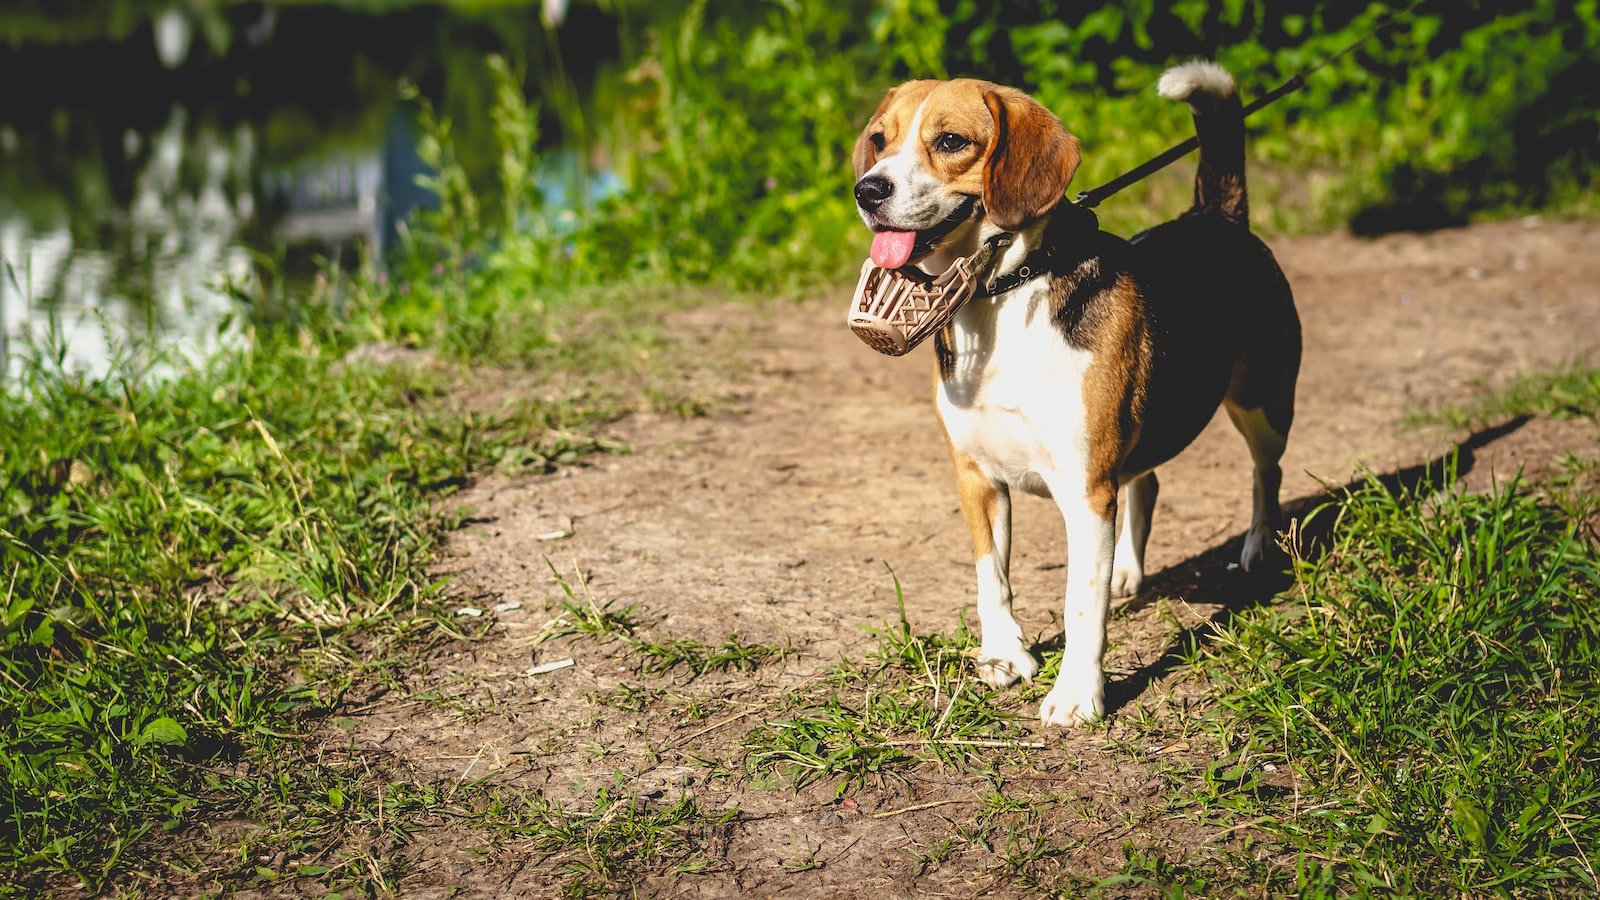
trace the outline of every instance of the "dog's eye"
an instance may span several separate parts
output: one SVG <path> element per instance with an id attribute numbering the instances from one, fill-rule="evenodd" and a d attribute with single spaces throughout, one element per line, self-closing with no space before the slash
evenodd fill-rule
<path id="1" fill-rule="evenodd" d="M 881 132 L 877 132 L 869 136 L 869 140 L 877 153 L 882 153 L 886 146 L 885 135 Z"/>
<path id="2" fill-rule="evenodd" d="M 935 142 L 935 148 L 941 152 L 948 153 L 954 153 L 964 149 L 972 143 L 969 139 L 954 133 L 946 132 L 939 135 Z"/>

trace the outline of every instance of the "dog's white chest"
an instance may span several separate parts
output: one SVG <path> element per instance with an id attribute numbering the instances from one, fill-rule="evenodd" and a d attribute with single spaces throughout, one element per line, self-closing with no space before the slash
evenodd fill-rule
<path id="1" fill-rule="evenodd" d="M 953 376 L 940 380 L 936 394 L 937 407 L 954 448 L 974 458 L 991 476 L 1030 493 L 1048 494 L 1048 484 L 1056 474 L 1081 468 L 1086 455 L 1083 377 L 1091 358 L 1088 352 L 1070 346 L 1051 317 L 1048 299 L 1048 279 L 1039 278 L 1001 297 L 970 300 L 953 321 Z"/>

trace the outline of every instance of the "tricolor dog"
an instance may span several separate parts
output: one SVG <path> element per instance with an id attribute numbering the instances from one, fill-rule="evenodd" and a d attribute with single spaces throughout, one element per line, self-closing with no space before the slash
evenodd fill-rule
<path id="1" fill-rule="evenodd" d="M 974 547 L 982 640 L 977 668 L 996 689 L 1035 676 L 1038 666 L 1013 615 L 1009 580 L 1010 494 L 1015 489 L 1054 499 L 1066 523 L 1068 559 L 1062 668 L 1039 713 L 1045 724 L 1070 726 L 1104 715 L 1102 660 L 1109 600 L 1138 593 L 1158 485 L 1154 469 L 1191 443 L 1221 403 L 1244 438 L 1254 464 L 1253 513 L 1241 560 L 1244 569 L 1261 568 L 1279 525 L 1280 458 L 1291 426 L 1301 335 L 1289 285 L 1268 248 L 1248 228 L 1242 109 L 1233 78 L 1214 63 L 1192 62 L 1168 70 L 1158 82 L 1161 96 L 1190 104 L 1201 149 L 1191 210 L 1128 241 L 1100 231 L 1090 213 L 1062 200 L 1080 159 L 1078 142 L 1054 115 L 1019 90 L 977 80 L 912 81 L 888 92 L 854 147 L 855 195 L 862 218 L 873 232 L 871 259 L 880 268 L 937 275 L 961 258 L 982 259 L 980 282 L 991 288 L 964 303 L 936 336 L 935 401 L 956 469 L 960 499 Z"/>

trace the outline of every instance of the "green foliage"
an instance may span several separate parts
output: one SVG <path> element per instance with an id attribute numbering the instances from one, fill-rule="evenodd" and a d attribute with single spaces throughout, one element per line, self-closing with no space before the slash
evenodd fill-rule
<path id="1" fill-rule="evenodd" d="M 1238 740 L 1238 766 L 1215 777 L 1212 800 L 1256 821 L 1314 859 L 1339 861 L 1333 872 L 1341 884 L 1428 895 L 1592 891 L 1599 824 L 1591 814 L 1599 794 L 1600 721 L 1590 700 L 1600 688 L 1600 553 L 1581 533 L 1581 520 L 1512 481 L 1485 495 L 1463 494 L 1449 481 L 1393 491 L 1374 479 L 1315 516 L 1337 516 L 1334 543 L 1323 558 L 1296 561 L 1298 603 L 1247 613 L 1207 651 L 1203 664 L 1223 690 L 1224 731 Z M 1293 791 L 1263 769 L 1292 771 Z"/>
<path id="2" fill-rule="evenodd" d="M 1235 73 L 1247 98 L 1258 95 L 1371 31 L 1394 6 L 1334 0 L 1288 6 L 1253 0 L 1159 4 L 1133 0 L 1095 6 L 1046 0 L 1001 4 L 882 0 L 808 4 L 771 0 L 749 7 L 714 6 L 701 1 L 676 14 L 623 22 L 628 76 L 594 131 L 625 189 L 598 204 L 580 206 L 539 276 L 552 283 L 587 283 L 628 278 L 707 281 L 772 290 L 841 276 L 861 258 L 866 240 L 850 201 L 849 148 L 881 92 L 901 78 L 965 75 L 1018 84 L 1054 110 L 1083 141 L 1086 155 L 1074 189 L 1088 189 L 1132 167 L 1192 133 L 1187 108 L 1157 99 L 1152 85 L 1163 67 L 1193 56 L 1215 57 Z M 1473 1 L 1422 6 L 1250 122 L 1255 220 L 1268 231 L 1301 230 L 1349 222 L 1359 230 L 1445 225 L 1475 214 L 1536 208 L 1587 209 L 1600 155 L 1600 20 L 1594 0 Z M 1129 234 L 1180 212 L 1189 202 L 1192 160 L 1142 183 L 1101 207 L 1109 229 Z"/>
<path id="3" fill-rule="evenodd" d="M 1251 119 L 1252 190 L 1257 222 L 1273 230 L 1323 227 L 1351 219 L 1358 229 L 1439 225 L 1482 211 L 1582 204 L 1600 163 L 1594 148 L 1600 132 L 1600 97 L 1592 86 L 1600 72 L 1600 18 L 1592 1 L 1530 0 L 1508 3 L 1422 4 L 1338 63 L 1312 76 L 1306 87 Z M 1161 69 L 1184 57 L 1213 57 L 1235 73 L 1247 101 L 1352 43 L 1406 4 L 1339 2 L 1287 5 L 1248 0 L 1154 4 L 1132 0 L 1092 8 L 1039 0 L 998 9 L 969 8 L 960 28 L 974 34 L 974 42 L 956 46 L 954 70 L 1020 84 L 1057 112 L 1085 143 L 1081 187 L 1106 180 L 1191 132 L 1185 108 L 1156 99 L 1151 88 Z M 1191 167 L 1180 164 L 1182 179 L 1159 179 L 1107 204 L 1108 219 L 1140 228 L 1182 203 Z"/>
<path id="4" fill-rule="evenodd" d="M 746 10 L 713 10 L 696 1 L 681 14 L 651 26 L 620 97 L 618 122 L 601 139 L 626 190 L 576 211 L 570 232 L 561 236 L 562 253 L 543 274 L 557 283 L 612 281 L 631 278 L 721 282 L 734 285 L 796 286 L 836 273 L 845 242 L 855 243 L 848 195 L 851 178 L 848 156 L 861 105 L 884 78 L 887 62 L 856 27 L 861 9 L 823 4 L 768 2 Z M 890 22 L 885 33 L 903 31 Z"/>
<path id="5" fill-rule="evenodd" d="M 1374 38 L 1250 121 L 1257 220 L 1272 229 L 1319 227 L 1353 219 L 1358 228 L 1444 224 L 1481 210 L 1522 209 L 1553 203 L 1580 203 L 1600 163 L 1593 150 L 1600 130 L 1600 98 L 1591 86 L 1600 70 L 1600 19 L 1592 2 L 1525 0 L 1513 4 L 1477 2 L 1423 5 Z M 1214 57 L 1235 73 L 1248 100 L 1366 35 L 1401 4 L 1326 2 L 1295 6 L 1236 0 L 1230 3 L 1112 4 L 1088 12 L 1061 10 L 1061 19 L 1013 30 L 1014 59 L 1000 62 L 1084 136 L 1086 182 L 1098 182 L 1127 167 L 1126 148 L 1145 158 L 1188 131 L 1187 111 L 1156 99 L 1149 88 L 1162 67 L 1187 56 Z"/>

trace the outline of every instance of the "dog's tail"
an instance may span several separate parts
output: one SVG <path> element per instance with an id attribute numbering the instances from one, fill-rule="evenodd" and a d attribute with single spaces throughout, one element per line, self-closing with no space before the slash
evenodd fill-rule
<path id="1" fill-rule="evenodd" d="M 1209 61 L 1195 60 L 1168 69 L 1159 80 L 1157 90 L 1163 98 L 1188 102 L 1193 114 L 1200 153 L 1194 188 L 1194 212 L 1215 213 L 1240 224 L 1248 224 L 1248 204 L 1245 180 L 1244 130 L 1242 106 L 1233 77 L 1222 67 Z"/>

